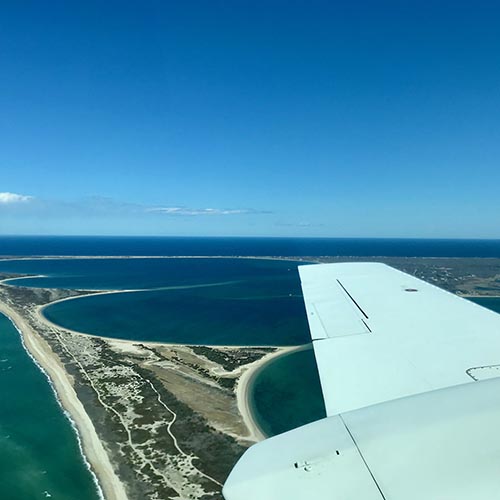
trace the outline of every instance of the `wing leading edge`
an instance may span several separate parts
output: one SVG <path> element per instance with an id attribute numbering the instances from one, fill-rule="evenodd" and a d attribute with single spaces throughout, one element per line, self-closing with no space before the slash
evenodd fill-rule
<path id="1" fill-rule="evenodd" d="M 307 313 L 325 401 L 329 417 L 255 445 L 246 452 L 230 474 L 223 491 L 226 500 L 327 500 L 370 500 L 381 499 L 408 500 L 426 498 L 483 499 L 495 497 L 500 489 L 500 433 L 496 432 L 500 421 L 500 378 L 473 383 L 477 380 L 500 376 L 500 316 L 492 312 L 382 264 L 362 264 L 305 265 L 299 268 Z"/>

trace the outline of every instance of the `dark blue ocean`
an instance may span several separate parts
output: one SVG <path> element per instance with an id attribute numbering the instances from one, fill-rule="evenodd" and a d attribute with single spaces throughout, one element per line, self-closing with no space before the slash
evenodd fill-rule
<path id="1" fill-rule="evenodd" d="M 0 236 L 0 255 L 86 255 L 90 256 L 101 255 L 163 255 L 167 256 L 182 255 L 211 256 L 215 255 L 226 256 L 393 256 L 424 257 L 500 257 L 500 240 L 415 239 L 372 239 L 350 238 L 291 238 L 179 237 L 109 237 L 83 236 Z"/>

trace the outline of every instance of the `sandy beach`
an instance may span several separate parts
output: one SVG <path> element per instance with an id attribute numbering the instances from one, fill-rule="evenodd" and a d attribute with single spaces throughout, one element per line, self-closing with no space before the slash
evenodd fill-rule
<path id="1" fill-rule="evenodd" d="M 19 329 L 24 339 L 27 348 L 39 364 L 44 368 L 55 386 L 59 398 L 64 408 L 69 412 L 77 427 L 81 440 L 84 454 L 97 476 L 106 500 L 126 500 L 127 496 L 122 483 L 114 473 L 109 459 L 90 419 L 76 395 L 71 380 L 64 367 L 48 345 L 18 313 L 6 305 L 0 303 L 0 311 L 10 318 Z M 241 439 L 251 443 L 261 441 L 267 437 L 262 431 L 253 416 L 251 405 L 251 392 L 252 382 L 260 371 L 270 362 L 276 358 L 304 348 L 303 346 L 277 347 L 275 351 L 252 363 L 241 367 L 241 374 L 236 389 L 236 396 L 237 406 L 247 430 L 246 435 L 240 435 Z M 47 319 L 43 313 L 45 306 L 39 306 L 34 309 L 38 321 L 50 327 L 54 327 L 80 336 L 102 338 L 96 335 L 91 335 L 61 327 Z M 125 293 L 135 292 L 135 290 L 106 290 L 95 294 Z M 62 301 L 73 300 L 94 294 L 95 293 L 68 297 L 51 302 L 51 304 Z M 169 346 L 174 344 L 151 342 L 140 342 L 144 345 Z M 134 344 L 130 340 L 120 339 L 113 339 L 113 343 Z"/>
<path id="2" fill-rule="evenodd" d="M 124 487 L 116 475 L 104 447 L 98 437 L 93 424 L 76 394 L 69 376 L 60 362 L 48 345 L 27 323 L 19 314 L 4 303 L 0 303 L 0 312 L 9 318 L 21 333 L 26 347 L 30 353 L 48 375 L 53 384 L 61 404 L 71 417 L 76 426 L 82 445 L 84 454 L 97 478 L 99 486 L 106 500 L 128 500 Z"/>
<path id="3" fill-rule="evenodd" d="M 267 355 L 251 364 L 246 366 L 238 382 L 236 390 L 236 394 L 238 409 L 248 430 L 248 436 L 240 436 L 252 442 L 256 442 L 261 441 L 267 437 L 262 431 L 255 420 L 251 409 L 250 398 L 250 392 L 253 380 L 260 371 L 270 362 L 277 357 L 281 356 L 304 349 L 304 346 L 288 346 L 286 347 L 276 347 L 276 351 Z M 101 338 L 108 340 L 107 338 L 66 328 L 54 323 L 47 318 L 43 312 L 45 308 L 56 303 L 82 298 L 88 295 L 79 295 L 54 301 L 49 304 L 36 309 L 38 320 L 47 325 L 78 335 L 88 335 L 92 337 Z M 100 295 L 120 293 L 133 293 L 137 290 L 114 290 L 112 291 L 97 292 L 91 295 Z M 144 345 L 152 345 L 175 346 L 176 344 L 154 342 L 150 341 L 140 341 Z M 135 342 L 125 339 L 113 338 L 113 341 L 126 344 L 132 344 Z M 241 347 L 251 347 L 249 346 L 238 346 Z"/>
<path id="4" fill-rule="evenodd" d="M 304 349 L 304 346 L 288 346 L 286 347 L 276 347 L 276 351 L 267 355 L 251 364 L 246 366 L 238 382 L 236 390 L 236 394 L 238 409 L 248 430 L 248 436 L 241 436 L 250 441 L 255 442 L 261 441 L 267 437 L 262 431 L 256 421 L 251 410 L 250 397 L 250 392 L 253 381 L 259 372 L 270 362 L 277 357 L 281 356 Z M 54 323 L 47 318 L 43 312 L 45 308 L 57 303 L 86 297 L 88 295 L 80 295 L 56 300 L 44 306 L 37 308 L 36 313 L 39 320 L 49 326 L 53 327 L 79 335 L 88 335 L 93 337 L 100 338 L 100 336 L 77 331 L 66 328 Z M 122 293 L 130 293 L 137 292 L 137 290 L 111 290 L 88 294 L 91 295 L 100 295 Z M 160 345 L 169 346 L 174 344 L 145 341 L 140 341 L 144 345 Z M 135 342 L 125 339 L 119 339 L 113 338 L 113 341 L 127 344 L 131 344 Z M 249 346 L 238 346 L 241 347 L 251 347 Z M 106 336 L 102 338 L 107 340 Z"/>
<path id="5" fill-rule="evenodd" d="M 260 441 L 268 437 L 263 432 L 260 428 L 254 417 L 251 407 L 250 393 L 254 379 L 263 368 L 275 358 L 286 355 L 292 352 L 303 350 L 306 346 L 294 346 L 290 347 L 280 347 L 274 352 L 265 356 L 257 361 L 248 366 L 240 378 L 238 382 L 236 393 L 237 397 L 238 408 L 249 431 L 249 439 L 253 441 Z"/>
<path id="6" fill-rule="evenodd" d="M 256 421 L 251 410 L 250 397 L 250 392 L 253 380 L 262 369 L 270 362 L 277 357 L 281 356 L 304 349 L 304 345 L 303 346 L 276 347 L 277 351 L 267 355 L 251 364 L 246 366 L 238 382 L 236 392 L 238 409 L 248 430 L 248 436 L 241 436 L 252 442 L 259 442 L 267 437 L 262 431 Z M 39 320 L 49 326 L 58 328 L 74 334 L 83 335 L 89 335 L 93 337 L 100 338 L 98 335 L 89 334 L 62 327 L 52 322 L 45 316 L 43 312 L 45 308 L 56 303 L 70 300 L 74 300 L 82 298 L 88 295 L 79 295 L 54 301 L 47 305 L 37 308 L 36 313 Z M 132 293 L 138 290 L 112 290 L 94 293 L 90 295 L 100 295 L 122 293 Z M 174 344 L 143 341 L 141 343 L 145 345 L 162 345 L 169 346 Z M 115 339 L 114 337 L 113 341 L 127 344 L 134 343 L 126 339 Z"/>

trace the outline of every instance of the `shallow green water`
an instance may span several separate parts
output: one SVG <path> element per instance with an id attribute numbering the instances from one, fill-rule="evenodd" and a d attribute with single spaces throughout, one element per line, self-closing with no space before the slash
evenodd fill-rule
<path id="1" fill-rule="evenodd" d="M 278 434 L 320 419 L 326 416 L 317 367 L 311 345 L 307 349 L 295 352 L 276 358 L 264 367 L 255 377 L 250 392 L 252 412 L 259 426 L 267 436 Z"/>
<path id="2" fill-rule="evenodd" d="M 1 396 L 0 413 L 0 500 L 27 500 L 49 498 L 56 500 L 97 500 L 99 496 L 91 475 L 84 462 L 79 449 L 76 435 L 57 402 L 47 379 L 30 358 L 22 346 L 18 332 L 7 318 L 0 314 L 0 392 Z"/>

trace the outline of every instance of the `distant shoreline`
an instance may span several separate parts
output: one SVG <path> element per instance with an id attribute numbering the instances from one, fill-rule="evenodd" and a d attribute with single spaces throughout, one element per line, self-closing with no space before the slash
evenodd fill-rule
<path id="1" fill-rule="evenodd" d="M 18 256 L 7 255 L 5 256 L 0 256 L 0 261 L 25 260 L 62 260 L 66 259 L 71 260 L 99 260 L 144 259 L 238 259 L 275 260 L 305 262 L 316 262 L 316 258 L 307 256 L 303 257 L 297 256 L 268 256 L 224 255 L 161 255 L 157 256 L 151 255 L 118 255 L 114 256 L 106 255 L 98 255 L 94 256 L 90 255 L 38 255 L 26 256 L 28 255 Z M 320 256 L 317 259 L 325 258 Z"/>
<path id="2" fill-rule="evenodd" d="M 343 255 L 339 254 L 329 255 L 245 255 L 238 254 L 230 255 L 146 255 L 72 255 L 56 254 L 12 255 L 0 255 L 0 261 L 19 260 L 45 260 L 68 259 L 78 260 L 79 259 L 100 259 L 104 260 L 123 259 L 246 259 L 269 260 L 278 260 L 304 262 L 323 262 L 323 259 L 354 259 L 358 261 L 365 259 L 399 259 L 418 260 L 422 259 L 437 260 L 500 260 L 500 257 L 492 256 L 436 256 L 428 255 L 422 256 L 388 255 Z"/>

